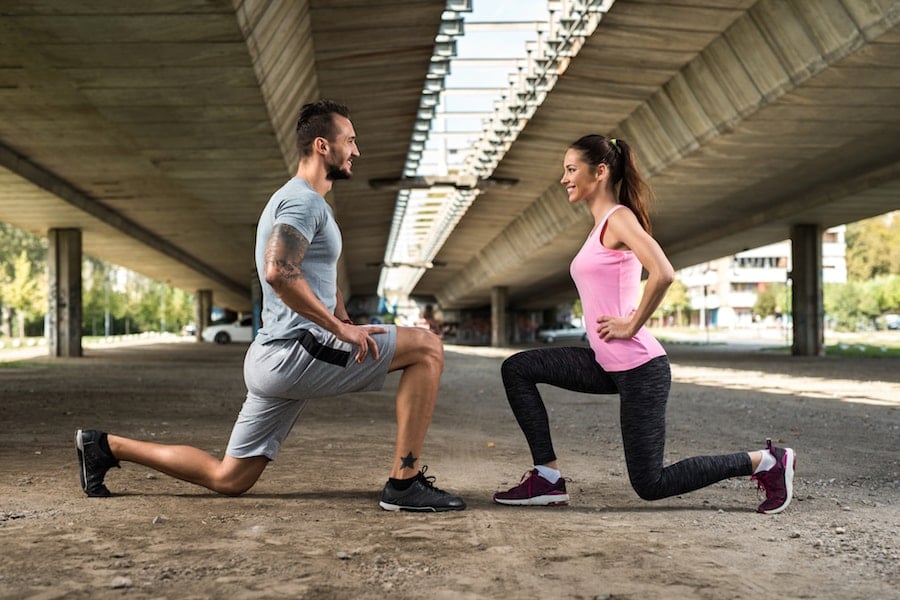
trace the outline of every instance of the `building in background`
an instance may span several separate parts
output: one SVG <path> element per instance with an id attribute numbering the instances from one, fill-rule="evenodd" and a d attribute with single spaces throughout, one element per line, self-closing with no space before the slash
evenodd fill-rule
<path id="1" fill-rule="evenodd" d="M 771 286 L 779 285 L 785 290 L 784 301 L 779 308 L 785 319 L 772 318 L 786 326 L 789 322 L 790 305 L 788 291 L 790 287 L 791 257 L 791 242 L 787 240 L 685 268 L 679 271 L 676 275 L 686 287 L 692 309 L 690 320 L 692 326 L 727 328 L 751 327 L 756 323 L 753 309 L 759 295 Z M 822 259 L 823 265 L 823 283 L 846 283 L 847 279 L 845 234 L 846 226 L 842 225 L 827 230 L 823 235 Z"/>

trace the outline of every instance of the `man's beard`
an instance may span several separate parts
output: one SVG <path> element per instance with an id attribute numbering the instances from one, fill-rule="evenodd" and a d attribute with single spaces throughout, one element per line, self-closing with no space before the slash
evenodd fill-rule
<path id="1" fill-rule="evenodd" d="M 326 179 L 331 181 L 351 179 L 352 174 L 350 171 L 346 169 L 339 164 L 333 163 L 329 161 L 326 165 Z"/>

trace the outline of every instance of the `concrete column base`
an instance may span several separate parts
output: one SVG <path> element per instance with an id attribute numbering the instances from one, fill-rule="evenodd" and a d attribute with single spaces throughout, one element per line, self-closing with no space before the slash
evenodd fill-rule
<path id="1" fill-rule="evenodd" d="M 793 335 L 792 354 L 796 356 L 823 356 L 825 352 L 824 345 L 824 309 L 822 275 L 822 228 L 817 225 L 798 224 L 791 227 L 792 255 L 792 295 Z"/>
<path id="2" fill-rule="evenodd" d="M 82 254 L 82 232 L 78 229 L 50 229 L 48 233 L 49 244 L 48 257 L 49 293 L 49 354 L 53 357 L 79 357 L 83 355 L 82 342 L 82 281 L 81 276 Z"/>
<path id="3" fill-rule="evenodd" d="M 491 343 L 492 347 L 500 347 L 508 345 L 509 341 L 509 334 L 507 324 L 507 314 L 508 288 L 500 286 L 491 289 Z"/>

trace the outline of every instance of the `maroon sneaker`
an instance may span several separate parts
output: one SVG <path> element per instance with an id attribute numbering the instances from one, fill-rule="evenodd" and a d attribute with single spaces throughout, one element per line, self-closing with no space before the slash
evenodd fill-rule
<path id="1" fill-rule="evenodd" d="M 791 502 L 793 490 L 793 480 L 796 463 L 796 454 L 791 448 L 782 448 L 773 446 L 771 439 L 767 439 L 767 449 L 776 459 L 776 465 L 769 470 L 752 475 L 751 479 L 757 482 L 759 488 L 764 489 L 766 494 L 766 500 L 758 506 L 757 512 L 765 514 L 774 514 L 782 512 Z"/>
<path id="2" fill-rule="evenodd" d="M 497 503 L 508 505 L 553 506 L 567 505 L 569 497 L 566 492 L 565 479 L 561 477 L 556 483 L 551 483 L 542 477 L 535 468 L 523 475 L 521 483 L 505 492 L 494 493 L 493 500 Z"/>

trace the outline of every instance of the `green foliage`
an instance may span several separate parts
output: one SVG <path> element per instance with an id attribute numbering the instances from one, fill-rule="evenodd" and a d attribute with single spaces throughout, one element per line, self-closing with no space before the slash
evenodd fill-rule
<path id="1" fill-rule="evenodd" d="M 194 319 L 194 302 L 193 295 L 89 256 L 84 256 L 82 271 L 82 315 L 83 333 L 87 335 L 109 335 L 155 331 L 176 332 Z M 48 305 L 48 285 L 46 273 L 47 241 L 10 225 L 0 223 L 0 335 L 12 335 L 15 320 L 15 335 L 41 334 Z"/>
<path id="2" fill-rule="evenodd" d="M 784 283 L 768 283 L 764 288 L 757 293 L 756 301 L 752 309 L 754 314 L 760 317 L 783 315 L 790 312 L 791 300 L 790 290 Z"/>
<path id="3" fill-rule="evenodd" d="M 844 331 L 864 330 L 883 327 L 883 314 L 900 312 L 900 212 L 889 213 L 847 225 L 845 241 L 847 246 L 846 255 L 848 278 L 847 284 L 824 284 L 824 300 L 826 316 L 830 324 L 836 329 Z"/>
<path id="4" fill-rule="evenodd" d="M 847 248 L 846 257 L 849 281 L 866 281 L 877 277 L 900 273 L 900 213 L 895 212 L 853 223 L 847 226 L 845 237 Z"/>
<path id="5" fill-rule="evenodd" d="M 845 284 L 825 284 L 823 292 L 825 313 L 829 322 L 835 329 L 843 331 L 855 331 L 861 329 L 873 329 L 881 327 L 880 319 L 883 314 L 900 312 L 900 275 L 889 275 L 864 281 L 849 281 Z"/>
<path id="6" fill-rule="evenodd" d="M 46 241 L 9 225 L 0 223 L 0 333 L 9 336 L 25 337 L 28 326 L 35 321 L 42 323 L 47 301 L 45 266 L 47 247 Z M 16 326 L 13 333 L 13 319 Z"/>
<path id="7" fill-rule="evenodd" d="M 107 335 L 106 324 L 109 320 L 109 335 L 152 331 L 177 332 L 194 319 L 194 300 L 193 295 L 121 268 L 112 266 L 86 256 L 84 273 L 83 312 L 84 334 L 89 335 Z"/>
<path id="8" fill-rule="evenodd" d="M 27 319 L 43 313 L 43 308 L 47 306 L 46 283 L 33 272 L 33 264 L 29 258 L 26 250 L 22 250 L 20 254 L 14 259 L 11 265 L 7 265 L 7 272 L 0 276 L 0 302 L 15 315 L 17 325 L 16 334 L 19 338 L 25 338 L 25 327 Z"/>
<path id="9" fill-rule="evenodd" d="M 656 312 L 656 316 L 669 317 L 674 317 L 674 323 L 677 327 L 685 325 L 685 318 L 692 306 L 687 294 L 687 288 L 679 279 L 675 279 L 668 289 L 664 298 L 660 306 Z"/>
<path id="10" fill-rule="evenodd" d="M 0 264 L 9 265 L 24 251 L 32 264 L 45 264 L 48 246 L 46 239 L 34 235 L 5 223 L 0 223 Z M 35 272 L 44 272 L 41 268 Z"/>

